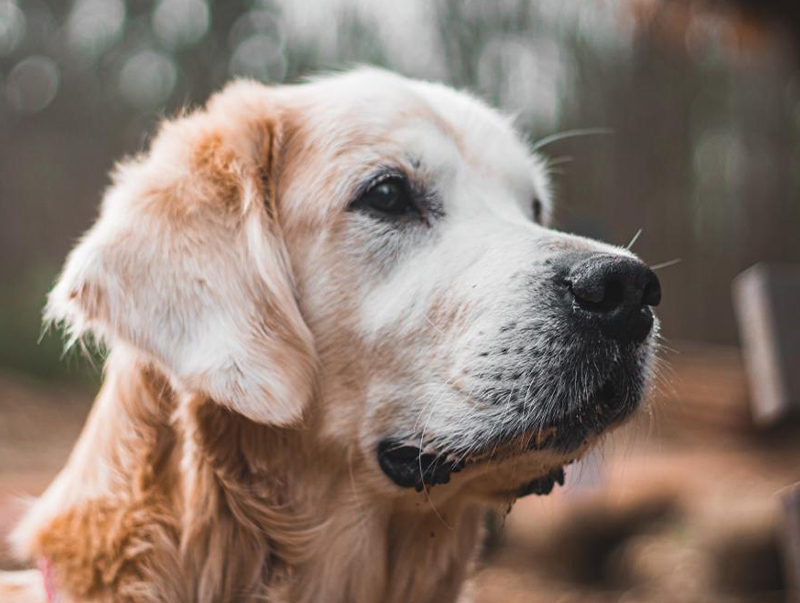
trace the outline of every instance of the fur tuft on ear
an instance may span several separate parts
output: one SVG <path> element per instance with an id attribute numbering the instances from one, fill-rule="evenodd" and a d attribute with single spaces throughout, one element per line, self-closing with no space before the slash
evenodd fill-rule
<path id="1" fill-rule="evenodd" d="M 73 251 L 48 301 L 44 318 L 65 325 L 73 341 L 90 333 L 111 347 L 117 339 L 131 345 L 161 365 L 178 386 L 205 395 L 258 422 L 283 425 L 298 421 L 312 392 L 315 361 L 312 338 L 296 303 L 290 266 L 278 219 L 273 168 L 281 141 L 280 111 L 271 103 L 269 90 L 254 83 L 238 82 L 211 99 L 207 108 L 162 125 L 149 153 L 118 167 L 103 201 L 99 218 Z"/>

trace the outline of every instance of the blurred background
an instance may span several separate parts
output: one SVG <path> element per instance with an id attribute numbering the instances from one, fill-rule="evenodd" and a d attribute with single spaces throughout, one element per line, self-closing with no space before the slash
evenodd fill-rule
<path id="1" fill-rule="evenodd" d="M 518 127 L 532 142 L 574 128 L 608 128 L 612 134 L 565 138 L 547 145 L 558 197 L 555 226 L 625 246 L 636 237 L 633 249 L 658 270 L 664 292 L 661 315 L 665 345 L 658 383 L 647 413 L 569 475 L 567 487 L 546 499 L 522 499 L 507 518 L 494 518 L 475 587 L 475 601 L 785 601 L 797 577 L 793 560 L 791 484 L 800 480 L 800 435 L 792 411 L 762 413 L 764 406 L 798 406 L 798 306 L 789 301 L 776 311 L 766 293 L 778 287 L 781 300 L 799 300 L 795 264 L 800 263 L 800 2 L 793 0 L 407 0 L 403 2 L 335 0 L 0 0 L 0 534 L 14 517 L 13 495 L 40 492 L 66 458 L 100 381 L 100 362 L 63 354 L 60 334 L 41 334 L 41 307 L 67 251 L 91 222 L 114 161 L 145 149 L 159 119 L 200 103 L 232 77 L 245 76 L 271 83 L 293 82 L 322 71 L 367 63 L 469 89 L 517 118 Z M 778 355 L 783 370 L 765 377 L 780 393 L 778 402 L 763 399 L 763 350 Z M 768 263 L 746 283 L 735 307 L 731 283 L 739 273 L 756 263 Z M 0 566 L 12 563 L 0 552 Z"/>

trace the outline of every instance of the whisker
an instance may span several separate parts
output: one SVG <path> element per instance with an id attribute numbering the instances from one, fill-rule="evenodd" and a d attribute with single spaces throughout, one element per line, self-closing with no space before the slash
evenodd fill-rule
<path id="1" fill-rule="evenodd" d="M 557 157 L 547 161 L 547 167 L 550 168 L 566 163 L 570 163 L 574 160 L 573 156 L 566 155 L 564 156 Z"/>
<path id="2" fill-rule="evenodd" d="M 439 512 L 431 499 L 428 487 L 425 483 L 424 478 L 424 471 L 422 465 L 422 458 L 425 435 L 430 420 L 436 407 L 431 404 L 435 399 L 440 400 L 446 392 L 447 388 L 453 380 L 453 377 L 444 382 L 437 394 L 431 395 L 423 410 L 417 418 L 417 423 L 425 410 L 430 407 L 428 414 L 419 439 L 418 467 L 422 489 L 428 504 L 436 516 L 440 521 L 448 530 L 454 529 L 444 518 Z"/>
<path id="3" fill-rule="evenodd" d="M 672 354 L 680 355 L 681 351 L 675 348 L 669 346 L 664 343 L 659 343 L 658 345 L 660 349 L 664 351 L 669 352 Z"/>
<path id="4" fill-rule="evenodd" d="M 640 227 L 628 244 L 625 249 L 627 250 L 631 250 L 631 249 L 638 239 L 644 230 Z"/>
<path id="5" fill-rule="evenodd" d="M 680 258 L 675 258 L 675 259 L 650 266 L 650 269 L 654 271 L 657 270 L 678 264 L 683 260 Z"/>
<path id="6" fill-rule="evenodd" d="M 593 135 L 602 135 L 613 134 L 613 130 L 609 128 L 583 128 L 563 131 L 552 134 L 540 139 L 532 146 L 531 151 L 535 152 L 552 143 L 569 138 Z"/>

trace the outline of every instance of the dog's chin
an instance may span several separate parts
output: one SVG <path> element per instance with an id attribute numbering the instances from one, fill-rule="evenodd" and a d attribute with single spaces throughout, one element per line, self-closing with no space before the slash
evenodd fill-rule
<path id="1" fill-rule="evenodd" d="M 563 467 L 581 456 L 598 441 L 600 437 L 628 418 L 637 407 L 641 396 L 639 388 L 625 387 L 622 380 L 607 379 L 589 396 L 560 417 L 524 428 L 518 428 L 487 437 L 480 446 L 469 446 L 468 451 L 456 449 L 439 449 L 434 445 L 421 448 L 414 443 L 420 441 L 413 437 L 389 437 L 382 440 L 377 446 L 377 457 L 381 470 L 398 486 L 419 491 L 450 482 L 455 473 L 478 472 L 496 485 L 504 480 L 503 466 L 512 462 L 515 470 L 510 472 L 506 483 L 498 487 L 509 496 L 546 495 L 553 491 L 555 485 L 563 485 L 565 477 Z M 522 485 L 520 478 L 527 479 Z"/>
<path id="2" fill-rule="evenodd" d="M 388 438 L 378 445 L 378 459 L 381 469 L 397 486 L 422 492 L 450 482 L 454 475 L 464 471 L 470 488 L 475 490 L 474 494 L 484 493 L 487 499 L 498 500 L 534 495 L 549 495 L 557 485 L 563 485 L 565 480 L 564 467 L 582 455 L 591 445 L 583 446 L 571 457 L 552 451 L 525 450 L 520 446 L 516 446 L 516 453 L 490 459 L 481 456 L 460 458 L 451 453 L 424 451 L 413 445 L 403 444 Z"/>
<path id="3" fill-rule="evenodd" d="M 573 408 L 562 415 L 546 422 L 540 427 L 524 435 L 526 450 L 553 450 L 564 453 L 569 453 L 587 445 L 589 441 L 595 439 L 626 420 L 638 407 L 642 397 L 642 389 L 638 386 L 625 386 L 622 379 L 609 378 L 598 386 L 588 397 Z"/>

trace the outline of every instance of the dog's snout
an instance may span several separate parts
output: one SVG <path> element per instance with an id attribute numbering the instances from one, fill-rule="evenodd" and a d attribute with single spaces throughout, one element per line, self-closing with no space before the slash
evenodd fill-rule
<path id="1" fill-rule="evenodd" d="M 652 328 L 653 314 L 649 307 L 658 305 L 661 298 L 660 282 L 652 270 L 636 259 L 608 254 L 594 254 L 581 258 L 568 269 L 565 279 L 577 310 L 589 314 L 607 336 L 616 340 L 639 342 L 645 339 Z"/>

